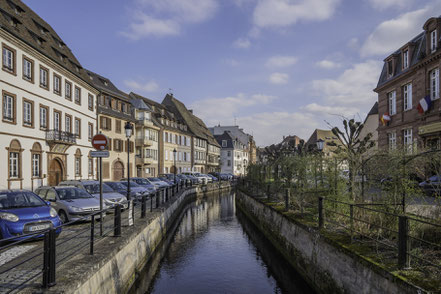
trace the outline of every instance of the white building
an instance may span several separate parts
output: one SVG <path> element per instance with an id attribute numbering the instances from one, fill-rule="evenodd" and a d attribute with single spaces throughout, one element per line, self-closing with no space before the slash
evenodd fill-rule
<path id="1" fill-rule="evenodd" d="M 214 136 L 220 145 L 221 146 L 220 155 L 220 168 L 222 173 L 231 173 L 238 176 L 246 174 L 247 167 L 249 162 L 249 154 L 247 151 L 247 146 L 241 142 L 238 138 L 234 137 L 231 132 L 226 131 L 221 135 L 216 135 Z"/>
<path id="2" fill-rule="evenodd" d="M 2 69 L 0 73 L 0 85 L 2 96 L 2 110 L 0 124 L 0 157 L 7 166 L 0 170 L 0 188 L 19 188 L 34 189 L 42 185 L 55 185 L 63 179 L 81 179 L 94 177 L 93 159 L 89 158 L 89 153 L 92 149 L 90 140 L 96 129 L 96 96 L 99 92 L 87 82 L 88 78 L 85 71 L 67 46 L 50 26 L 21 1 L 9 0 L 0 2 L 1 13 L 0 18 L 0 40 L 2 48 Z"/>

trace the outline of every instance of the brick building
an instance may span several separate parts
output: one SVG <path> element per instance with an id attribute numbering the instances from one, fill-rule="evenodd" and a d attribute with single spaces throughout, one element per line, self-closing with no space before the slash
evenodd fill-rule
<path id="1" fill-rule="evenodd" d="M 441 17 L 432 17 L 426 21 L 423 27 L 424 31 L 415 37 L 385 59 L 383 68 L 375 91 L 378 95 L 378 110 L 380 119 L 383 115 L 389 115 L 390 119 L 385 125 L 379 122 L 378 133 L 378 142 L 379 148 L 387 148 L 394 149 L 398 146 L 405 146 L 411 152 L 417 148 L 440 148 L 441 123 L 440 119 L 441 113 L 439 86 L 439 72 L 441 53 L 440 47 Z M 418 107 L 421 100 L 427 96 L 427 110 L 419 112 Z"/>

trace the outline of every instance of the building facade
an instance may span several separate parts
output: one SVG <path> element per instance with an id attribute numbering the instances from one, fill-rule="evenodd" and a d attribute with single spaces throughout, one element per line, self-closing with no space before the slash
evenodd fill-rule
<path id="1" fill-rule="evenodd" d="M 90 81 L 94 87 L 99 90 L 97 109 L 97 132 L 106 135 L 109 140 L 109 144 L 108 148 L 110 156 L 102 159 L 102 164 L 103 180 L 118 181 L 127 176 L 128 159 L 127 152 L 130 146 L 129 162 L 130 164 L 130 174 L 134 176 L 135 168 L 135 154 L 134 150 L 135 134 L 135 126 L 132 114 L 132 110 L 128 95 L 117 89 L 113 83 L 107 78 L 99 75 L 90 71 L 87 71 Z M 128 145 L 124 127 L 127 121 L 133 125 L 133 134 L 129 140 L 130 144 Z M 99 161 L 96 160 L 96 167 Z"/>
<path id="2" fill-rule="evenodd" d="M 341 143 L 338 139 L 337 136 L 334 135 L 331 130 L 327 130 L 315 129 L 306 143 L 306 146 L 310 151 L 317 150 L 317 141 L 321 139 L 325 142 L 324 143 L 322 152 L 324 156 L 328 157 L 332 157 L 335 153 L 333 151 L 337 148 L 334 146 L 330 146 L 329 143 L 337 145 L 341 145 Z"/>
<path id="3" fill-rule="evenodd" d="M 0 18 L 0 40 L 2 48 L 2 69 L 0 73 L 0 86 L 2 94 L 2 117 L 0 123 L 0 156 L 7 164 L 7 168 L 0 170 L 0 187 L 14 189 L 21 188 L 34 189 L 42 185 L 55 185 L 66 179 L 86 179 L 95 177 L 93 161 L 88 154 L 92 151 L 91 138 L 96 127 L 96 97 L 98 92 L 89 82 L 86 72 L 67 46 L 50 26 L 21 1 L 0 1 L 1 14 Z"/>
<path id="4" fill-rule="evenodd" d="M 417 148 L 440 148 L 441 128 L 440 115 L 441 115 L 439 70 L 441 65 L 440 59 L 441 55 L 439 37 L 441 33 L 441 17 L 432 17 L 425 22 L 422 32 L 385 59 L 383 68 L 375 91 L 378 95 L 378 110 L 380 119 L 383 119 L 384 123 L 379 123 L 378 130 L 378 144 L 380 149 L 395 149 L 402 146 L 409 152 L 415 152 Z"/>
<path id="5" fill-rule="evenodd" d="M 220 164 L 220 169 L 222 173 L 230 173 L 238 176 L 245 175 L 247 168 L 249 160 L 249 154 L 247 150 L 247 146 L 243 143 L 229 131 L 225 131 L 222 135 L 215 135 L 215 137 L 221 147 Z"/>

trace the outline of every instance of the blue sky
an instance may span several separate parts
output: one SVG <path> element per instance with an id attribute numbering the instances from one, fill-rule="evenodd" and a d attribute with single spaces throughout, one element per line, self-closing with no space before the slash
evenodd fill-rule
<path id="1" fill-rule="evenodd" d="M 25 0 L 25 2 L 54 28 L 84 67 L 109 78 L 123 91 L 133 91 L 160 102 L 171 87 L 174 96 L 181 100 L 210 126 L 216 124 L 231 125 L 235 122 L 255 137 L 257 144 L 261 146 L 279 142 L 284 135 L 298 135 L 306 141 L 315 128 L 329 129 L 328 124 L 340 126 L 342 116 L 362 120 L 378 98 L 374 91 L 383 64 L 382 60 L 420 32 L 427 18 L 441 14 L 441 0 L 203 0 L 75 0 Z"/>

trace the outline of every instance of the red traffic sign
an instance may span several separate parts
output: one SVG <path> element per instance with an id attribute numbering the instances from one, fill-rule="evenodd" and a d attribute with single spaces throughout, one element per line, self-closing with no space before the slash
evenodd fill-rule
<path id="1" fill-rule="evenodd" d="M 108 145 L 109 141 L 107 137 L 105 135 L 101 134 L 96 134 L 92 139 L 92 146 L 97 150 L 105 150 Z"/>

